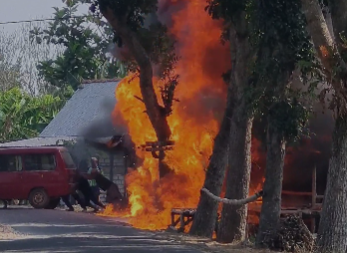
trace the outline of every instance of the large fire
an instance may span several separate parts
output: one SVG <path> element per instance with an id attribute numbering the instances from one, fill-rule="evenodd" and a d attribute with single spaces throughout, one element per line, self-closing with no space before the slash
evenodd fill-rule
<path id="1" fill-rule="evenodd" d="M 145 229 L 165 229 L 170 223 L 170 213 L 172 208 L 193 208 L 197 206 L 201 188 L 204 181 L 206 167 L 213 148 L 213 140 L 217 132 L 225 103 L 226 86 L 221 77 L 230 67 L 230 60 L 228 46 L 220 44 L 221 23 L 212 20 L 203 9 L 206 5 L 206 0 L 185 0 L 183 1 L 171 1 L 170 5 L 173 9 L 170 22 L 170 31 L 178 41 L 177 50 L 180 60 L 175 71 L 180 75 L 179 84 L 175 92 L 175 97 L 181 101 L 174 104 L 173 113 L 168 119 L 172 134 L 171 138 L 175 143 L 173 150 L 167 151 L 165 161 L 175 173 L 158 181 L 158 160 L 152 157 L 151 153 L 137 149 L 137 155 L 143 159 L 143 165 L 127 174 L 126 181 L 130 205 L 128 211 L 120 213 L 108 207 L 103 214 L 109 216 L 128 217 L 129 222 L 135 227 Z M 156 137 L 145 110 L 144 104 L 134 96 L 141 97 L 138 78 L 129 75 L 121 81 L 116 92 L 117 105 L 114 112 L 115 116 L 120 113 L 128 127 L 128 132 L 137 147 L 149 141 L 156 141 Z M 160 1 L 160 6 L 166 6 L 167 14 L 167 1 Z M 160 98 L 159 89 L 160 83 L 156 82 L 157 93 Z M 177 11 L 177 5 L 181 5 Z"/>
<path id="2" fill-rule="evenodd" d="M 126 184 L 129 197 L 129 208 L 123 211 L 115 210 L 110 206 L 100 215 L 118 217 L 126 217 L 129 223 L 137 228 L 154 230 L 165 229 L 170 223 L 170 213 L 172 208 L 195 208 L 198 202 L 202 185 L 204 181 L 205 173 L 213 147 L 213 140 L 217 132 L 224 110 L 227 87 L 220 76 L 230 68 L 230 58 L 228 45 L 221 45 L 220 38 L 222 24 L 211 19 L 204 10 L 207 0 L 159 0 L 158 16 L 161 21 L 168 24 L 170 31 L 177 39 L 177 54 L 181 58 L 175 70 L 180 76 L 179 83 L 174 95 L 181 102 L 176 102 L 173 107 L 173 113 L 168 119 L 172 134 L 171 138 L 175 143 L 173 150 L 167 151 L 165 161 L 175 173 L 159 180 L 158 160 L 152 157 L 151 153 L 137 149 L 136 153 L 143 161 L 139 168 L 129 171 L 126 177 Z M 113 117 L 117 118 L 121 117 L 127 126 L 129 135 L 137 147 L 149 142 L 156 142 L 155 133 L 147 116 L 144 105 L 137 97 L 141 97 L 138 77 L 130 75 L 122 80 L 117 87 L 116 94 L 117 103 Z M 311 168 L 317 162 L 309 161 L 303 164 L 302 154 L 306 155 L 311 154 L 312 148 L 318 146 L 328 154 L 322 147 L 328 147 L 329 143 L 312 138 L 312 143 L 302 146 L 303 150 L 289 154 L 286 158 L 285 166 L 291 168 L 285 171 L 285 178 L 289 179 L 289 183 L 298 182 L 297 187 L 306 186 L 311 179 L 300 174 L 300 179 L 295 175 Z M 252 176 L 250 194 L 254 193 L 262 188 L 266 154 L 259 140 L 252 138 Z M 320 116 L 315 126 L 322 125 L 319 121 L 327 122 L 326 118 Z M 252 203 L 248 206 L 260 210 L 260 203 Z M 159 93 L 160 82 L 155 81 L 155 86 L 158 97 Z M 321 165 L 326 160 L 326 156 L 321 156 Z M 257 218 L 251 217 L 251 222 L 257 222 Z M 284 189 L 289 184 L 284 183 Z"/>

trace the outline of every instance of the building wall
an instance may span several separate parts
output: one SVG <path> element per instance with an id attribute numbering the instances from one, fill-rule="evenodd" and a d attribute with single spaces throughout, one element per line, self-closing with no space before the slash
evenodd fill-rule
<path id="1" fill-rule="evenodd" d="M 124 158 L 124 153 L 120 151 L 119 151 L 110 155 L 104 152 L 99 152 L 98 154 L 100 157 L 100 167 L 102 168 L 104 175 L 118 185 L 119 189 L 124 196 L 124 177 L 126 173 L 126 170 Z M 113 178 L 111 179 L 112 174 L 111 171 L 111 155 L 113 156 Z"/>
<path id="2" fill-rule="evenodd" d="M 119 189 L 123 195 L 125 191 L 124 186 L 124 177 L 127 171 L 124 154 L 123 150 L 112 150 L 112 153 L 106 152 L 91 146 L 83 142 L 78 142 L 67 146 L 77 166 L 79 166 L 80 162 L 85 159 L 88 163 L 90 167 L 90 158 L 94 156 L 99 156 L 100 160 L 99 162 L 105 176 L 111 180 L 118 185 Z M 111 156 L 113 156 L 113 179 L 111 179 L 112 174 L 111 169 Z M 85 171 L 89 168 L 84 168 Z"/>

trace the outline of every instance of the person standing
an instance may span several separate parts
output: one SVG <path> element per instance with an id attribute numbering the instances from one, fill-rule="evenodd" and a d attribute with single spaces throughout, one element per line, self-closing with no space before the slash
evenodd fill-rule
<path id="1" fill-rule="evenodd" d="M 75 185 L 75 186 L 71 194 L 63 196 L 61 198 L 67 207 L 66 211 L 74 211 L 74 208 L 70 201 L 70 196 L 72 196 L 78 203 L 82 208 L 84 212 L 87 211 L 86 205 L 85 204 L 83 200 L 82 200 L 77 192 L 77 189 L 78 185 Z"/>
<path id="2" fill-rule="evenodd" d="M 105 208 L 105 205 L 100 202 L 95 196 L 93 193 L 92 189 L 88 181 L 79 170 L 76 170 L 77 187 L 77 191 L 78 190 L 83 194 L 85 202 L 84 203 L 85 206 L 88 206 L 94 209 L 94 211 L 98 211 L 97 207 L 95 206 L 96 205 L 100 206 L 98 207 Z M 90 201 L 92 201 L 95 205 L 94 205 L 92 205 Z M 89 175 L 86 175 L 87 179 Z"/>
<path id="3" fill-rule="evenodd" d="M 95 179 L 90 179 L 92 180 L 88 180 L 90 186 L 92 190 L 93 194 L 98 201 L 99 203 L 100 201 L 100 189 L 98 185 L 97 184 Z M 88 171 L 89 176 L 90 175 L 94 173 L 98 173 L 103 174 L 99 167 L 98 166 L 98 160 L 96 157 L 92 157 L 91 160 L 91 166 Z"/>
<path id="4" fill-rule="evenodd" d="M 70 194 L 63 196 L 60 198 L 62 199 L 64 203 L 67 207 L 66 211 L 74 211 L 74 209 L 70 201 Z"/>

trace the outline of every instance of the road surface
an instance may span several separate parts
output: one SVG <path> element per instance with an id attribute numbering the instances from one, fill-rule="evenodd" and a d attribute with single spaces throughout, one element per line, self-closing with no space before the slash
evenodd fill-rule
<path id="1" fill-rule="evenodd" d="M 107 219 L 87 213 L 68 212 L 61 210 L 38 210 L 27 208 L 16 207 L 16 208 L 5 209 L 0 210 L 0 224 L 10 225 L 14 230 L 28 235 L 20 239 L 9 241 L 0 241 L 0 252 L 14 252 L 18 253 L 41 252 L 65 253 L 80 252 L 89 253 L 124 252 L 130 253 L 155 252 L 159 252 L 172 253 L 176 252 L 201 253 L 202 251 L 177 242 L 161 239 L 155 233 L 137 230 L 126 225 L 121 220 L 111 219 Z"/>

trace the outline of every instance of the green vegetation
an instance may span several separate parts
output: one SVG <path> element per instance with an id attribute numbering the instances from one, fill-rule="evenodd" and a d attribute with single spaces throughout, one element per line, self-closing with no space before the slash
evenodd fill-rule
<path id="1" fill-rule="evenodd" d="M 13 88 L 0 93 L 0 126 L 1 130 L 0 135 L 0 142 L 5 142 L 28 138 L 35 137 L 44 129 L 59 111 L 64 104 L 64 99 L 58 96 L 48 95 L 43 95 L 34 97 L 22 91 L 18 88 Z"/>

